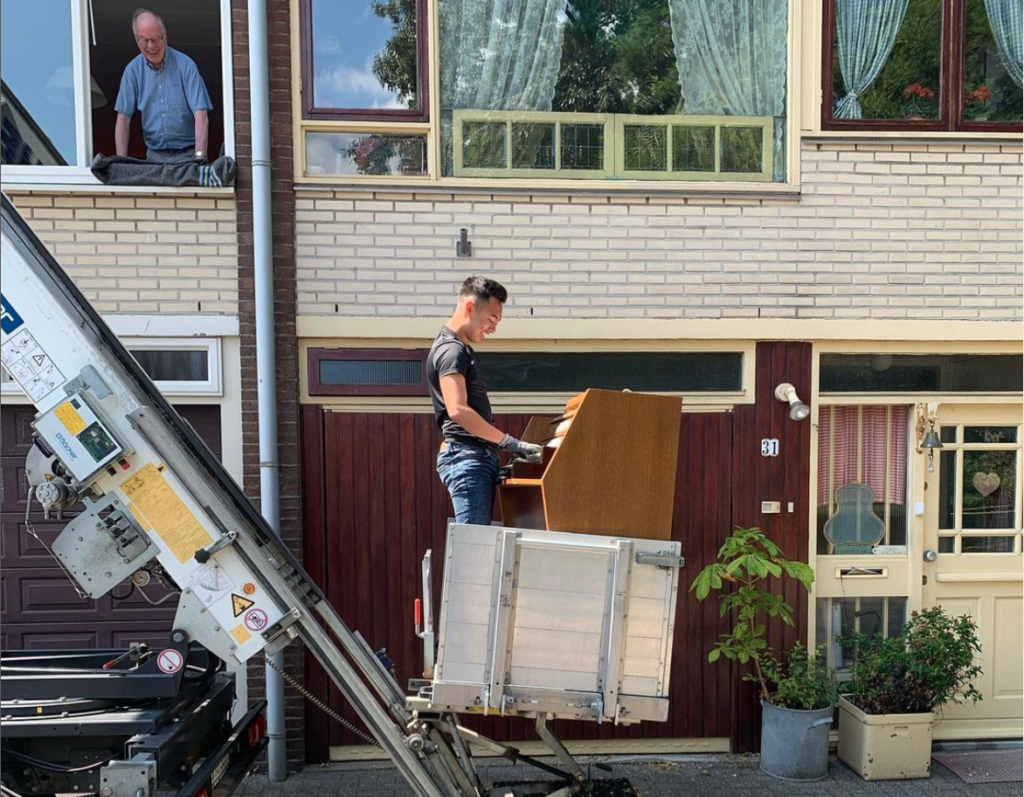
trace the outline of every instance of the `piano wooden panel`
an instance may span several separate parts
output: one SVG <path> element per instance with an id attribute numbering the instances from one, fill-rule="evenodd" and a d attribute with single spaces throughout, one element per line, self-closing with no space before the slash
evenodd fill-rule
<path id="1" fill-rule="evenodd" d="M 505 526 L 652 539 L 670 540 L 682 404 L 680 398 L 592 389 L 572 398 L 558 419 L 532 418 L 522 439 L 545 444 L 542 464 L 514 463 L 512 476 L 498 488 L 503 520 Z"/>

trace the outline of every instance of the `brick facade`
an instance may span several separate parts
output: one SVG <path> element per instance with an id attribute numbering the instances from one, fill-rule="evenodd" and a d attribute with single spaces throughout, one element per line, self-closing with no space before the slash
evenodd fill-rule
<path id="1" fill-rule="evenodd" d="M 269 0 L 268 9 L 272 175 L 273 248 L 280 481 L 280 527 L 284 541 L 296 555 L 302 557 L 302 540 L 299 459 L 298 355 L 295 322 L 295 199 L 293 188 L 291 117 L 290 21 L 288 0 Z M 239 245 L 239 311 L 240 315 L 244 488 L 248 496 L 259 505 L 259 447 L 258 428 L 261 421 L 257 400 L 255 329 L 253 231 L 247 3 L 243 0 L 232 1 L 235 86 L 235 108 Z M 304 698 L 286 686 L 286 724 L 289 768 L 298 769 L 304 764 Z M 253 699 L 264 695 L 264 658 L 259 656 L 249 666 L 249 694 Z M 285 664 L 292 676 L 303 679 L 303 648 L 295 643 L 285 649 Z"/>
<path id="2" fill-rule="evenodd" d="M 297 202 L 298 307 L 300 315 L 441 316 L 447 312 L 454 282 L 468 272 L 488 273 L 514 287 L 508 315 L 563 318 L 837 318 L 1019 320 L 1022 302 L 1021 143 L 843 141 L 820 139 L 803 143 L 801 193 L 794 197 L 750 198 L 571 195 L 379 190 L 300 191 Z M 456 259 L 454 242 L 461 227 L 469 228 L 473 259 Z"/>
<path id="3" fill-rule="evenodd" d="M 238 311 L 238 254 L 235 197 L 144 195 L 57 195 L 42 193 L 11 193 L 11 199 L 32 228 L 98 311 L 105 313 L 159 314 L 214 314 L 235 315 Z"/>

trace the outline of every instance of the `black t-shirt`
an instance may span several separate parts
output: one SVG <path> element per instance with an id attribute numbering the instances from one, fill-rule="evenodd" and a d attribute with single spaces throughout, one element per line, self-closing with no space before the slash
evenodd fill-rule
<path id="1" fill-rule="evenodd" d="M 490 424 L 494 421 L 482 371 L 479 366 L 474 350 L 446 325 L 437 336 L 429 352 L 426 363 L 426 374 L 436 422 L 446 441 L 474 444 L 496 450 L 497 446 L 469 433 L 450 418 L 446 409 L 440 385 L 440 377 L 457 372 L 465 377 L 468 405 Z"/>

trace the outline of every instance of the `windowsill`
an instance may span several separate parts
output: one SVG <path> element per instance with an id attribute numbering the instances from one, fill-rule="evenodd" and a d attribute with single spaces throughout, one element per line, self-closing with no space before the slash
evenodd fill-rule
<path id="1" fill-rule="evenodd" d="M 350 191 L 391 191 L 425 193 L 466 194 L 538 194 L 620 196 L 648 197 L 658 196 L 706 199 L 723 198 L 750 200 L 768 199 L 797 201 L 801 195 L 799 185 L 790 183 L 729 184 L 704 182 L 691 184 L 669 183 L 658 181 L 625 181 L 538 180 L 534 181 L 517 179 L 445 178 L 434 180 L 427 178 L 385 178 L 312 177 L 296 177 L 295 190 L 300 192 L 343 189 Z"/>
<path id="2" fill-rule="evenodd" d="M 5 193 L 12 194 L 43 193 L 55 193 L 85 195 L 108 195 L 117 194 L 140 195 L 210 196 L 227 196 L 235 194 L 234 187 L 168 186 L 106 185 L 98 182 L 94 184 L 77 183 L 12 181 L 4 180 L 0 186 Z"/>
<path id="3" fill-rule="evenodd" d="M 1024 142 L 1024 134 L 1017 132 L 936 131 L 880 130 L 814 130 L 801 133 L 801 141 L 846 139 L 867 140 L 883 140 L 887 142 L 898 140 L 904 143 L 964 140 L 971 143 L 986 142 Z"/>
<path id="4" fill-rule="evenodd" d="M 108 185 L 101 182 L 93 175 L 90 169 L 74 167 L 8 167 L 3 168 L 0 187 L 6 193 L 55 193 L 103 195 L 118 194 L 167 195 L 190 196 L 232 195 L 235 191 L 234 186 L 218 187 L 192 186 L 158 186 Z"/>

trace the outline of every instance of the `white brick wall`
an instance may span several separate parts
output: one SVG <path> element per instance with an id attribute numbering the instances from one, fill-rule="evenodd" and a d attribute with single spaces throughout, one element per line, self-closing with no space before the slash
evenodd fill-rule
<path id="1" fill-rule="evenodd" d="M 299 315 L 439 316 L 449 309 L 455 284 L 471 272 L 492 275 L 510 288 L 509 316 L 598 318 L 607 317 L 792 317 L 1014 320 L 1022 315 L 1022 149 L 1020 143 L 839 142 L 824 140 L 803 143 L 803 187 L 799 198 L 684 198 L 371 191 L 301 191 L 296 202 Z M 454 244 L 460 227 L 470 228 L 473 259 L 455 259 Z"/>
<path id="2" fill-rule="evenodd" d="M 105 313 L 203 313 L 236 315 L 238 311 L 238 250 L 235 202 L 234 197 L 92 196 L 32 194 L 13 194 L 10 199 L 98 311 Z"/>

